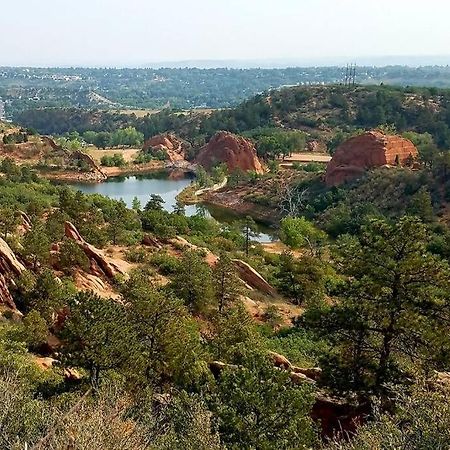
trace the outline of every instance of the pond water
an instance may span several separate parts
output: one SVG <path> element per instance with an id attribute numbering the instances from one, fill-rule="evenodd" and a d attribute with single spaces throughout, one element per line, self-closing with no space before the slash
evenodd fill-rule
<path id="1" fill-rule="evenodd" d="M 100 194 L 118 200 L 122 199 L 131 208 L 134 197 L 137 197 L 143 207 L 148 201 L 151 194 L 156 194 L 162 197 L 164 201 L 164 208 L 169 212 L 173 210 L 173 206 L 176 202 L 176 196 L 194 180 L 190 176 L 172 178 L 166 172 L 141 175 L 111 177 L 107 181 L 100 183 L 71 183 L 70 186 L 87 194 Z M 191 216 L 200 213 L 212 217 L 223 224 L 230 224 L 242 218 L 224 209 L 204 204 L 186 206 L 186 215 Z M 268 227 L 258 223 L 258 235 L 253 239 L 262 243 L 271 242 L 276 239 L 274 231 Z"/>

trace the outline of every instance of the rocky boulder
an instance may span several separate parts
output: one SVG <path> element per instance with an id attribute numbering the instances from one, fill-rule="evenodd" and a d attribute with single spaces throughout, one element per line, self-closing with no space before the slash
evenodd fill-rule
<path id="1" fill-rule="evenodd" d="M 241 260 L 233 259 L 233 263 L 236 269 L 239 278 L 252 288 L 256 289 L 268 295 L 272 296 L 276 296 L 276 290 L 264 279 L 262 275 L 253 268 L 247 263 Z"/>
<path id="2" fill-rule="evenodd" d="M 89 168 L 93 178 L 96 181 L 103 181 L 107 179 L 107 176 L 100 167 L 90 155 L 80 150 L 75 150 L 70 157 L 72 160 L 79 161 L 86 165 Z"/>
<path id="3" fill-rule="evenodd" d="M 103 252 L 85 241 L 79 233 L 75 226 L 70 222 L 65 222 L 65 236 L 70 239 L 74 240 L 83 250 L 90 261 L 92 270 L 96 274 L 98 274 L 98 269 L 109 278 L 112 279 L 117 275 L 125 273 L 113 262 L 108 259 L 103 253 Z"/>
<path id="4" fill-rule="evenodd" d="M 9 290 L 10 283 L 24 271 L 26 270 L 23 264 L 19 261 L 14 253 L 7 243 L 2 239 L 0 237 L 0 304 L 4 305 L 16 311 L 16 306 Z"/>
<path id="5" fill-rule="evenodd" d="M 231 133 L 222 131 L 213 136 L 208 144 L 201 149 L 197 157 L 195 162 L 209 170 L 217 164 L 222 163 L 226 164 L 230 173 L 236 169 L 240 169 L 244 171 L 253 171 L 259 174 L 264 172 L 263 166 L 259 160 L 253 143 L 249 140 Z"/>
<path id="6" fill-rule="evenodd" d="M 186 156 L 186 144 L 179 139 L 175 136 L 171 134 L 162 134 L 153 137 L 149 139 L 144 143 L 143 150 L 146 152 L 151 151 L 153 152 L 160 151 L 167 155 L 168 160 L 173 163 L 180 161 L 184 161 Z"/>
<path id="7" fill-rule="evenodd" d="M 412 142 L 399 136 L 387 135 L 379 131 L 371 131 L 351 138 L 339 146 L 334 155 L 327 168 L 325 179 L 327 186 L 336 186 L 358 177 L 371 168 L 386 166 L 411 166 L 414 160 L 418 155 L 418 151 Z"/>

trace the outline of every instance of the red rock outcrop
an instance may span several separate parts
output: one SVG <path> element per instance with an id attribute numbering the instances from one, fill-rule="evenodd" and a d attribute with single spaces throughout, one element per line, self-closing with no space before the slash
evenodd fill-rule
<path id="1" fill-rule="evenodd" d="M 65 222 L 65 236 L 70 239 L 73 239 L 83 250 L 91 263 L 91 268 L 94 268 L 93 273 L 98 274 L 98 268 L 109 278 L 113 279 L 117 274 L 124 274 L 124 271 L 113 262 L 108 260 L 103 253 L 103 252 L 85 241 L 79 233 L 75 226 L 70 222 Z"/>
<path id="2" fill-rule="evenodd" d="M 241 260 L 233 259 L 233 263 L 236 269 L 238 275 L 241 280 L 251 287 L 272 296 L 276 296 L 276 290 L 263 278 L 261 274 L 254 269 L 247 263 Z"/>
<path id="3" fill-rule="evenodd" d="M 23 264 L 19 261 L 14 253 L 6 242 L 0 238 L 0 303 L 14 310 L 17 310 L 16 306 L 9 290 L 9 283 L 15 279 L 13 278 L 20 276 L 21 273 L 26 270 Z"/>
<path id="4" fill-rule="evenodd" d="M 201 149 L 196 159 L 196 163 L 208 169 L 210 169 L 218 163 L 225 163 L 231 173 L 234 169 L 240 169 L 244 171 L 253 171 L 260 174 L 264 172 L 262 165 L 257 156 L 256 150 L 252 142 L 244 138 L 231 133 L 222 131 L 213 136 L 208 144 Z"/>
<path id="5" fill-rule="evenodd" d="M 144 143 L 143 150 L 146 151 L 152 150 L 153 151 L 160 151 L 164 152 L 167 156 L 168 160 L 173 163 L 185 160 L 186 154 L 185 144 L 179 139 L 175 136 L 171 134 L 162 134 L 153 137 L 149 139 Z"/>
<path id="6" fill-rule="evenodd" d="M 58 145 L 51 137 L 47 136 L 40 136 L 41 140 L 41 142 L 45 145 L 50 147 L 54 150 L 64 153 L 65 151 L 62 146 Z"/>
<path id="7" fill-rule="evenodd" d="M 371 168 L 386 166 L 410 166 L 415 158 L 418 156 L 418 151 L 412 142 L 399 136 L 386 135 L 379 131 L 371 131 L 352 138 L 351 138 L 339 146 L 332 159 L 328 165 L 325 177 L 326 184 L 329 186 L 336 186 L 362 175 L 367 170 Z"/>
<path id="8" fill-rule="evenodd" d="M 81 161 L 89 167 L 93 176 L 96 181 L 103 181 L 107 179 L 107 176 L 90 155 L 80 150 L 75 150 L 70 157 L 71 159 Z"/>

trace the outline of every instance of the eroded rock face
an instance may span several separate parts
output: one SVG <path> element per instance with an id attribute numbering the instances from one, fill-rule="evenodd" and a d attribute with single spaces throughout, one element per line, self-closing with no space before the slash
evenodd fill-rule
<path id="1" fill-rule="evenodd" d="M 414 160 L 418 155 L 418 151 L 412 142 L 399 136 L 386 135 L 378 131 L 371 131 L 361 135 L 351 138 L 339 146 L 327 168 L 325 179 L 327 186 L 336 186 L 360 176 L 367 170 L 371 168 L 386 166 L 411 166 Z"/>
<path id="2" fill-rule="evenodd" d="M 170 162 L 174 163 L 178 161 L 184 161 L 186 156 L 186 152 L 185 145 L 182 141 L 175 136 L 171 134 L 162 134 L 153 137 L 149 139 L 144 143 L 143 150 L 146 151 L 150 150 L 155 151 L 160 151 L 164 152 L 167 156 L 167 158 Z"/>
<path id="3" fill-rule="evenodd" d="M 71 155 L 71 159 L 79 160 L 85 163 L 90 169 L 92 174 L 92 178 L 97 181 L 105 181 L 108 177 L 102 170 L 90 155 L 79 150 L 75 150 Z"/>
<path id="4" fill-rule="evenodd" d="M 19 261 L 14 253 L 6 242 L 0 238 L 0 303 L 14 310 L 17 310 L 16 306 L 9 290 L 9 283 L 15 279 L 13 278 L 20 276 L 21 273 L 26 270 L 23 264 Z"/>
<path id="5" fill-rule="evenodd" d="M 272 296 L 276 296 L 276 290 L 263 278 L 261 274 L 254 269 L 247 263 L 241 260 L 234 259 L 233 263 L 236 269 L 238 276 L 248 285 L 253 288 Z"/>
<path id="6" fill-rule="evenodd" d="M 57 144 L 56 143 L 51 137 L 47 136 L 40 136 L 41 140 L 43 144 L 52 148 L 52 149 L 57 151 L 61 153 L 65 153 L 63 147 Z"/>
<path id="7" fill-rule="evenodd" d="M 113 279 L 116 275 L 125 273 L 116 264 L 109 260 L 103 253 L 103 252 L 85 241 L 79 233 L 75 226 L 70 222 L 65 222 L 65 235 L 66 237 L 74 240 L 83 250 L 90 261 L 92 267 L 97 269 L 93 271 L 97 274 L 99 268 L 108 278 Z"/>
<path id="8" fill-rule="evenodd" d="M 217 164 L 222 163 L 226 164 L 230 172 L 236 169 L 240 169 L 244 171 L 254 171 L 260 174 L 264 172 L 262 165 L 257 156 L 256 150 L 252 142 L 244 138 L 228 132 L 218 132 L 210 141 L 206 146 L 202 148 L 195 162 L 209 170 Z"/>

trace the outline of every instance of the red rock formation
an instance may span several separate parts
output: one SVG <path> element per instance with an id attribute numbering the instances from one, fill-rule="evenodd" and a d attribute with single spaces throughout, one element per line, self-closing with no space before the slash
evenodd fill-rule
<path id="1" fill-rule="evenodd" d="M 386 135 L 379 131 L 371 131 L 361 135 L 351 138 L 338 147 L 331 161 L 328 165 L 325 179 L 327 186 L 335 186 L 362 175 L 367 169 L 384 166 L 410 166 L 412 162 L 418 155 L 418 151 L 412 142 L 399 136 Z"/>
<path id="2" fill-rule="evenodd" d="M 48 136 L 40 136 L 41 140 L 41 142 L 45 145 L 50 147 L 54 150 L 60 151 L 62 153 L 66 152 L 65 151 L 62 146 L 58 145 L 53 139 Z"/>
<path id="3" fill-rule="evenodd" d="M 157 239 L 150 235 L 146 234 L 142 239 L 141 244 L 148 247 L 153 247 L 158 249 L 162 249 L 163 247 L 158 241 Z"/>
<path id="4" fill-rule="evenodd" d="M 218 132 L 210 141 L 207 145 L 202 148 L 196 159 L 196 163 L 201 165 L 207 169 L 211 169 L 215 165 L 219 163 L 225 163 L 230 172 L 236 169 L 240 169 L 246 171 L 254 171 L 260 174 L 264 172 L 262 165 L 257 156 L 255 147 L 252 142 L 244 138 L 228 132 Z"/>
<path id="5" fill-rule="evenodd" d="M 75 226 L 70 222 L 65 222 L 65 235 L 66 237 L 74 240 L 83 250 L 91 262 L 91 266 L 95 267 L 99 267 L 103 273 L 109 278 L 113 278 L 119 274 L 124 274 L 124 272 L 114 263 L 106 258 L 103 254 L 103 252 L 92 245 L 86 242 L 79 233 Z"/>
<path id="6" fill-rule="evenodd" d="M 83 162 L 90 168 L 92 173 L 94 176 L 95 180 L 100 181 L 105 181 L 108 177 L 102 170 L 91 156 L 84 152 L 80 150 L 76 150 L 70 155 L 71 159 L 79 160 Z"/>
<path id="7" fill-rule="evenodd" d="M 312 419 L 318 423 L 322 437 L 326 439 L 333 438 L 338 438 L 345 439 L 350 435 L 356 432 L 357 428 L 365 423 L 371 411 L 369 402 L 357 403 L 353 403 L 346 399 L 333 397 L 323 392 L 318 391 L 315 397 L 315 401 L 312 408 L 311 415 Z"/>
<path id="8" fill-rule="evenodd" d="M 26 270 L 22 263 L 17 258 L 9 246 L 4 240 L 0 238 L 0 303 L 14 310 L 17 309 L 13 299 L 9 290 L 9 284 L 15 277 L 20 276 L 21 273 Z"/>
<path id="9" fill-rule="evenodd" d="M 272 296 L 276 296 L 276 290 L 263 278 L 261 274 L 254 269 L 247 263 L 240 260 L 234 259 L 233 263 L 237 271 L 239 278 L 251 287 Z"/>
<path id="10" fill-rule="evenodd" d="M 186 156 L 185 145 L 182 141 L 175 136 L 171 134 L 161 134 L 153 137 L 149 139 L 144 143 L 143 150 L 146 151 L 150 150 L 155 151 L 160 151 L 164 152 L 167 156 L 167 158 L 170 162 L 174 163 L 178 161 L 184 161 Z"/>

